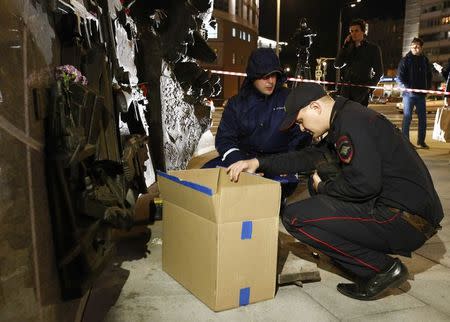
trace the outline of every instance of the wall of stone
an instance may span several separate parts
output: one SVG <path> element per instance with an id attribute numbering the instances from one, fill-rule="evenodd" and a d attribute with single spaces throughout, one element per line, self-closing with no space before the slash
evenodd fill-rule
<path id="1" fill-rule="evenodd" d="M 55 30 L 53 12 L 58 0 L 0 0 L 0 264 L 0 321 L 81 321 L 85 304 L 88 298 L 88 292 L 80 299 L 69 301 L 61 301 L 61 290 L 56 262 L 46 184 L 45 161 L 45 139 L 44 122 L 50 98 L 47 91 L 55 82 L 54 73 L 55 67 L 60 65 L 72 47 L 65 45 L 63 51 Z M 167 10 L 173 16 L 171 21 L 180 21 L 181 32 L 176 24 L 159 31 L 149 30 L 145 21 L 140 40 L 143 45 L 138 55 L 145 56 L 141 69 L 146 69 L 143 78 L 134 65 L 134 40 L 126 39 L 127 31 L 116 25 L 116 52 L 119 64 L 130 75 L 130 85 L 137 87 L 137 81 L 146 83 L 152 94 L 146 96 L 150 101 L 150 117 L 149 132 L 150 140 L 161 144 L 153 150 L 160 154 L 160 169 L 184 169 L 191 158 L 202 134 L 210 123 L 209 106 L 204 106 L 207 95 L 217 95 L 219 80 L 209 75 L 198 66 L 191 71 L 200 73 L 195 77 L 185 77 L 188 71 L 175 76 L 173 70 L 176 63 L 184 63 L 185 57 L 167 62 L 162 59 L 176 53 L 179 45 L 192 36 L 192 27 L 175 18 L 195 10 L 186 2 L 171 0 Z M 188 62 L 195 62 L 195 56 L 211 58 L 212 50 L 197 38 L 199 45 L 194 42 L 185 48 L 193 55 Z M 206 24 L 211 17 L 213 2 L 205 3 L 209 5 L 201 11 L 195 11 Z M 122 8 L 121 0 L 99 0 L 111 9 Z M 148 163 L 147 187 L 155 181 L 151 157 Z M 184 85 L 197 95 L 190 94 L 191 102 L 186 102 L 186 89 L 181 87 L 178 77 L 184 79 Z M 138 103 L 146 100 L 133 90 L 129 96 Z M 83 0 L 65 0 L 76 6 L 84 10 Z M 97 74 L 86 74 L 93 90 L 98 90 L 95 81 L 89 79 Z M 103 84 L 105 96 L 110 95 L 113 85 Z M 182 38 L 172 41 L 171 35 L 181 34 Z M 139 115 L 147 127 L 146 114 Z M 159 45 L 162 49 L 173 48 L 173 50 L 155 50 Z M 117 136 L 104 134 L 114 141 Z M 158 40 L 165 39 L 165 46 Z M 75 50 L 70 54 L 80 54 Z M 139 3 L 146 6 L 145 0 Z M 157 138 L 155 132 L 161 133 Z"/>
<path id="2" fill-rule="evenodd" d="M 54 256 L 51 227 L 45 185 L 44 156 L 44 136 L 43 119 L 45 115 L 45 109 L 40 110 L 34 99 L 33 90 L 47 87 L 51 81 L 53 68 L 59 59 L 59 47 L 47 11 L 47 0 L 0 0 L 0 80 L 0 317 L 0 321 L 77 321 L 81 317 L 84 299 L 68 302 L 61 302 L 57 271 Z"/>

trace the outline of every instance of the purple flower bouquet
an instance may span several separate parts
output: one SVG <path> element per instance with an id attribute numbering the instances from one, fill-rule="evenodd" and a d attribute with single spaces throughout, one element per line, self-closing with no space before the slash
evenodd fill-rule
<path id="1" fill-rule="evenodd" d="M 55 75 L 57 80 L 61 80 L 62 81 L 65 88 L 68 89 L 71 82 L 76 83 L 78 83 L 82 85 L 87 85 L 88 83 L 87 78 L 81 74 L 81 73 L 78 69 L 71 65 L 64 65 L 56 67 L 56 71 Z"/>

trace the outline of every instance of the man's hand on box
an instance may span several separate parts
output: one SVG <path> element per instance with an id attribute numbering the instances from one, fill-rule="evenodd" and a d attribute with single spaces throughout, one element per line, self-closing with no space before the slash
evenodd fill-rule
<path id="1" fill-rule="evenodd" d="M 227 168 L 227 172 L 229 176 L 231 181 L 236 182 L 239 180 L 239 176 L 241 172 L 255 173 L 259 166 L 259 162 L 255 157 L 254 159 L 246 160 L 242 160 L 235 163 L 231 165 Z"/>

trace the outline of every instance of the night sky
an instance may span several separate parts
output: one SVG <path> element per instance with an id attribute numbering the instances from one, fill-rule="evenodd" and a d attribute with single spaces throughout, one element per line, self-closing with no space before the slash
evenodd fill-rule
<path id="1" fill-rule="evenodd" d="M 348 3 L 353 2 L 343 0 L 339 1 L 329 0 L 281 0 L 280 41 L 286 41 L 289 43 L 291 38 L 299 24 L 300 18 L 305 17 L 311 29 L 317 32 L 314 43 L 311 47 L 311 63 L 313 66 L 313 59 L 317 57 L 333 57 L 336 55 L 337 43 L 337 31 L 339 12 L 339 3 Z M 343 31 L 342 35 L 343 39 L 347 33 L 349 21 L 354 18 L 360 18 L 369 20 L 374 18 L 383 19 L 392 18 L 396 19 L 404 17 L 405 0 L 362 0 L 355 8 L 345 7 L 343 10 Z M 275 40 L 276 36 L 276 0 L 260 0 L 260 36 Z M 281 63 L 295 66 L 296 60 L 294 46 L 290 46 L 282 51 L 280 55 Z"/>

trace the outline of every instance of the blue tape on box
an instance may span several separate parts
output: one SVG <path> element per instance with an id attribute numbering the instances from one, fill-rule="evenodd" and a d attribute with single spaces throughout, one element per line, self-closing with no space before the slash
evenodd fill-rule
<path id="1" fill-rule="evenodd" d="M 244 221 L 243 223 L 242 221 L 241 239 L 243 240 L 247 239 L 251 239 L 252 237 L 252 221 Z"/>
<path id="2" fill-rule="evenodd" d="M 170 180 L 178 183 L 191 188 L 198 191 L 208 195 L 211 196 L 213 195 L 212 189 L 209 188 L 205 186 L 203 186 L 199 184 L 188 181 L 180 180 L 178 177 L 170 175 L 164 172 L 162 172 L 158 170 L 157 173 L 159 175 Z"/>
<path id="3" fill-rule="evenodd" d="M 239 306 L 244 306 L 249 304 L 250 294 L 250 287 L 246 287 L 248 288 L 244 288 L 240 289 L 239 304 Z"/>

